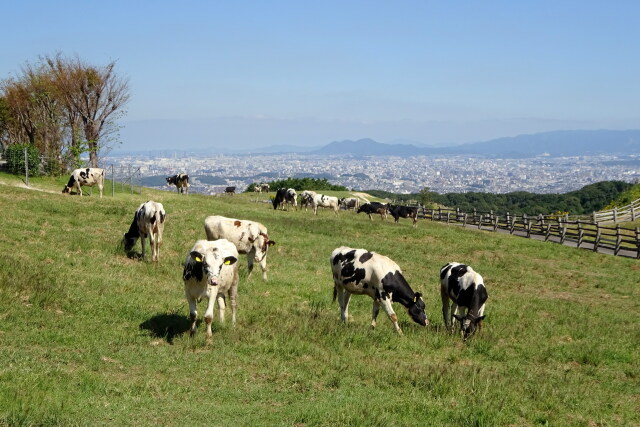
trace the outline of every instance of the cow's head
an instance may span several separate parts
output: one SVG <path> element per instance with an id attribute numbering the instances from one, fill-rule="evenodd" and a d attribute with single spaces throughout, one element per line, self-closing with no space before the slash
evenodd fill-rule
<path id="1" fill-rule="evenodd" d="M 428 326 L 429 322 L 425 311 L 426 307 L 423 299 L 421 293 L 416 292 L 414 296 L 413 303 L 407 306 L 408 313 L 415 322 L 423 326 Z"/>
<path id="2" fill-rule="evenodd" d="M 65 186 L 62 191 L 62 193 L 70 193 L 70 187 L 66 185 Z"/>
<path id="3" fill-rule="evenodd" d="M 464 317 L 456 314 L 452 315 L 461 323 L 461 333 L 464 340 L 465 340 L 475 333 L 477 329 L 481 328 L 481 321 L 486 317 L 483 315 L 477 317 L 470 313 L 467 313 Z"/>
<path id="4" fill-rule="evenodd" d="M 266 256 L 269 247 L 274 245 L 277 243 L 274 241 L 269 239 L 269 235 L 260 231 L 256 237 L 250 237 L 249 240 L 252 244 L 255 249 L 255 253 L 254 258 L 256 262 L 261 262 Z"/>
<path id="5" fill-rule="evenodd" d="M 122 243 L 123 241 L 124 249 L 127 253 L 130 253 L 135 245 L 138 239 L 138 236 L 133 236 L 129 233 L 124 233 Z"/>
<path id="6" fill-rule="evenodd" d="M 237 262 L 237 258 L 233 256 L 226 256 L 215 247 L 211 250 L 203 253 L 195 250 L 190 252 L 190 256 L 195 263 L 195 270 L 199 270 L 202 271 L 203 276 L 206 276 L 207 284 L 211 286 L 217 286 L 219 282 L 220 274 L 224 267 L 232 265 Z"/>

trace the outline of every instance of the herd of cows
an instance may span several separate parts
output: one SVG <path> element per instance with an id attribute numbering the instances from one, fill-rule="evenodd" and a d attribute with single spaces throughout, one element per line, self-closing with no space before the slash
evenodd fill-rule
<path id="1" fill-rule="evenodd" d="M 184 260 L 183 279 L 186 298 L 189 304 L 192 337 L 196 333 L 197 302 L 206 297 L 208 302 L 204 317 L 208 340 L 212 335 L 211 327 L 215 305 L 218 304 L 219 318 L 223 323 L 227 297 L 231 303 L 232 325 L 236 323 L 237 296 L 239 277 L 238 254 L 247 254 L 248 276 L 252 273 L 254 261 L 262 268 L 263 280 L 267 280 L 267 254 L 269 247 L 276 244 L 269 237 L 267 228 L 259 222 L 218 216 L 208 216 L 203 223 L 207 240 L 197 240 Z M 339 300 L 341 321 L 347 322 L 349 302 L 352 294 L 370 296 L 373 300 L 371 327 L 375 327 L 377 316 L 381 305 L 398 333 L 403 334 L 391 303 L 396 302 L 404 306 L 412 320 L 422 326 L 429 325 L 422 294 L 413 291 L 405 279 L 399 266 L 388 257 L 371 251 L 342 246 L 335 249 L 329 259 L 334 283 L 333 298 Z M 440 271 L 440 285 L 443 319 L 447 328 L 453 330 L 458 320 L 463 338 L 467 339 L 480 327 L 488 297 L 483 278 L 468 265 L 448 262 Z M 162 238 L 166 215 L 163 204 L 148 200 L 139 206 L 128 231 L 123 236 L 123 248 L 130 254 L 139 238 L 141 242 L 143 260 L 146 252 L 146 238 L 150 243 L 153 261 L 159 261 L 159 248 Z M 378 213 L 384 219 L 389 212 L 397 222 L 399 217 L 412 218 L 415 227 L 418 209 L 372 202 L 359 205 L 359 199 L 340 199 L 306 190 L 300 193 L 300 208 L 310 206 L 316 215 L 318 207 L 331 208 L 336 214 L 341 205 L 368 214 L 371 220 L 371 213 Z M 62 193 L 69 193 L 74 188 L 82 196 L 81 186 L 98 186 L 101 198 L 104 182 L 104 170 L 97 168 L 75 169 Z M 274 209 L 299 206 L 295 189 L 277 189 L 273 204 Z M 167 177 L 167 184 L 176 186 L 179 193 L 187 194 L 189 185 L 186 173 Z M 256 186 L 260 192 L 269 190 L 268 184 Z"/>

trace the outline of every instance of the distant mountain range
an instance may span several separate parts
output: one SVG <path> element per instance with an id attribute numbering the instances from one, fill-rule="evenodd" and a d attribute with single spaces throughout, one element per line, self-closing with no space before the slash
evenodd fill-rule
<path id="1" fill-rule="evenodd" d="M 391 156 L 440 155 L 478 155 L 509 158 L 530 157 L 542 155 L 556 156 L 572 156 L 606 154 L 640 154 L 640 130 L 626 130 L 622 131 L 612 130 L 576 130 L 572 131 L 557 131 L 501 138 L 483 142 L 471 143 L 447 147 L 427 147 L 408 144 L 383 144 L 370 139 L 337 141 L 315 150 L 309 151 L 310 154 L 339 155 L 341 154 Z"/>

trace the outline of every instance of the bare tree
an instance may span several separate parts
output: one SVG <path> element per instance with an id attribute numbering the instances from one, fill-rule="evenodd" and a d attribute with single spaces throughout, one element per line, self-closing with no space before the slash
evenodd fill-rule
<path id="1" fill-rule="evenodd" d="M 55 80 L 67 112 L 68 125 L 70 129 L 72 149 L 79 142 L 76 138 L 80 127 L 83 133 L 88 148 L 91 166 L 96 168 L 98 164 L 98 153 L 103 146 L 104 141 L 118 129 L 114 121 L 125 113 L 122 109 L 129 99 L 128 81 L 115 73 L 115 61 L 101 67 L 88 65 L 78 58 L 68 59 L 59 54 L 54 57 L 46 57 L 46 62 L 55 75 Z"/>

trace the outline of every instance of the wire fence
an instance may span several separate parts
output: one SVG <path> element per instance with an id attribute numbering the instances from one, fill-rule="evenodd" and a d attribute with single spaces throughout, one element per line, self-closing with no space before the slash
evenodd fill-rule
<path id="1" fill-rule="evenodd" d="M 14 173 L 24 176 L 24 182 L 29 187 L 29 179 L 38 176 L 64 176 L 73 172 L 65 167 L 61 159 L 38 155 L 34 155 L 25 148 L 24 153 L 14 152 L 5 153 L 6 156 L 0 164 L 2 168 Z M 105 170 L 105 181 L 103 193 L 115 196 L 116 193 L 122 193 L 141 194 L 142 190 L 142 181 L 141 168 L 134 165 L 99 164 L 99 167 Z M 80 164 L 76 167 L 81 169 L 90 167 L 88 159 L 81 159 Z"/>

